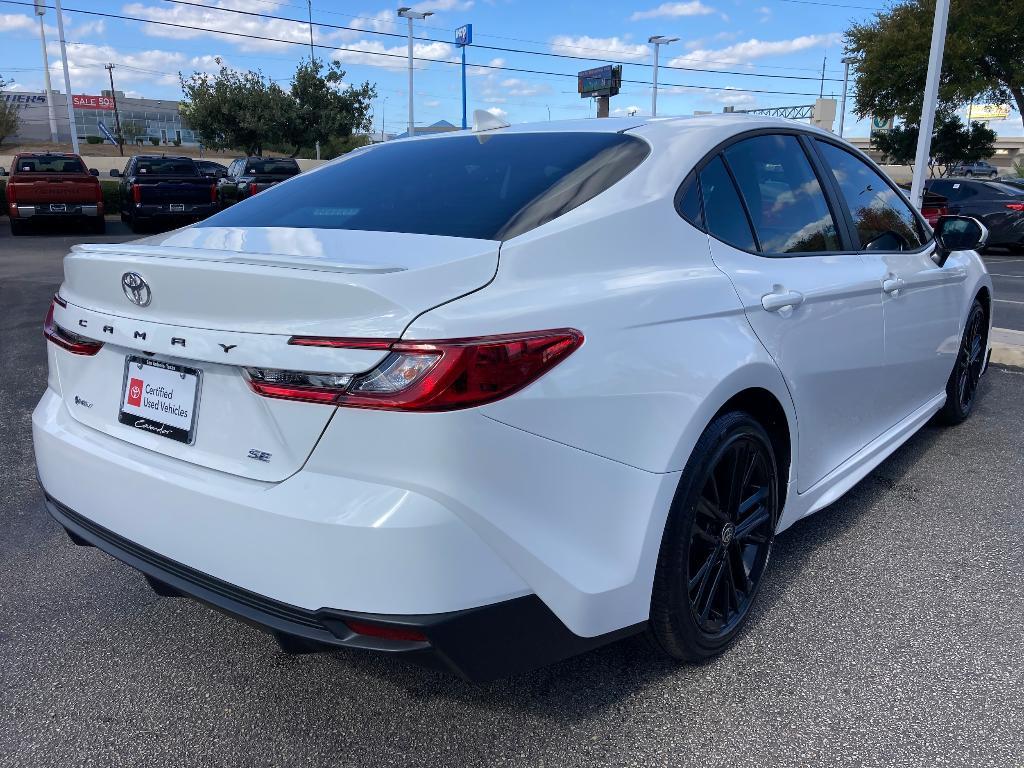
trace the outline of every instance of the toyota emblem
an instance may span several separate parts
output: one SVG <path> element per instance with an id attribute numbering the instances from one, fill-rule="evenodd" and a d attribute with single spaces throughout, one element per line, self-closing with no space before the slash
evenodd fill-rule
<path id="1" fill-rule="evenodd" d="M 148 284 L 141 275 L 135 272 L 127 272 L 122 275 L 121 281 L 122 289 L 126 297 L 134 304 L 141 307 L 146 307 L 150 304 L 152 296 L 151 290 Z"/>

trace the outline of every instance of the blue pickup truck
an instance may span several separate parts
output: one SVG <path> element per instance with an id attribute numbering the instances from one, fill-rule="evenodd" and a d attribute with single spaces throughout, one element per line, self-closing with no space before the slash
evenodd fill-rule
<path id="1" fill-rule="evenodd" d="M 173 223 L 198 221 L 207 217 L 219 209 L 216 182 L 202 175 L 193 158 L 156 155 L 137 155 L 130 158 L 122 174 L 113 169 L 110 175 L 121 178 L 120 189 L 121 217 L 130 227 L 133 232 L 140 232 L 146 225 L 161 222 Z"/>

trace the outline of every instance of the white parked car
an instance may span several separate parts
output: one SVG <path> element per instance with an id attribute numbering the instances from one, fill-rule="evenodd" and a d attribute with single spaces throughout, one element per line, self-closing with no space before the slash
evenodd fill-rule
<path id="1" fill-rule="evenodd" d="M 190 595 L 271 630 L 289 651 L 346 646 L 386 651 L 483 679 L 525 670 L 645 629 L 673 657 L 697 661 L 722 651 L 743 627 L 763 578 L 775 534 L 839 498 L 935 415 L 952 424 L 970 415 L 987 358 L 993 284 L 976 252 L 986 233 L 973 219 L 946 217 L 933 233 L 893 184 L 862 154 L 830 134 L 779 119 L 724 115 L 681 119 L 611 119 L 519 126 L 387 143 L 328 164 L 187 228 L 127 244 L 75 246 L 47 318 L 49 385 L 33 416 L 35 452 L 49 511 L 78 544 L 91 544 L 142 571 L 160 595 Z"/>

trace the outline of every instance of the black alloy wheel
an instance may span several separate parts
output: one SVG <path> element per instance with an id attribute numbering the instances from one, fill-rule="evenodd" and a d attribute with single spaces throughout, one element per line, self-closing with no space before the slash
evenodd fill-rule
<path id="1" fill-rule="evenodd" d="M 985 366 L 987 343 L 988 321 L 984 308 L 979 301 L 975 300 L 969 313 L 957 358 L 946 387 L 947 399 L 939 415 L 941 420 L 948 424 L 953 425 L 963 422 L 971 413 L 976 403 L 980 379 Z"/>
<path id="2" fill-rule="evenodd" d="M 722 651 L 738 633 L 749 614 L 768 563 L 779 514 L 778 474 L 771 442 L 761 425 L 749 415 L 738 411 L 719 417 L 705 430 L 684 473 L 662 544 L 652 601 L 650 628 L 656 643 L 671 656 L 692 661 L 703 660 Z"/>

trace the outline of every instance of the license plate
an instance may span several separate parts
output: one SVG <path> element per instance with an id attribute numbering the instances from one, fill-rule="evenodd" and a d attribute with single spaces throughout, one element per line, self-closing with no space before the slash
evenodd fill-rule
<path id="1" fill-rule="evenodd" d="M 66 212 L 67 208 L 66 204 L 50 204 L 49 208 L 50 212 L 58 213 L 62 213 Z"/>
<path id="2" fill-rule="evenodd" d="M 170 204 L 169 207 L 171 212 L 184 212 L 184 204 Z"/>
<path id="3" fill-rule="evenodd" d="M 122 424 L 187 444 L 194 444 L 202 374 L 201 370 L 162 361 L 128 355 L 126 359 L 120 410 L 118 420 Z"/>

